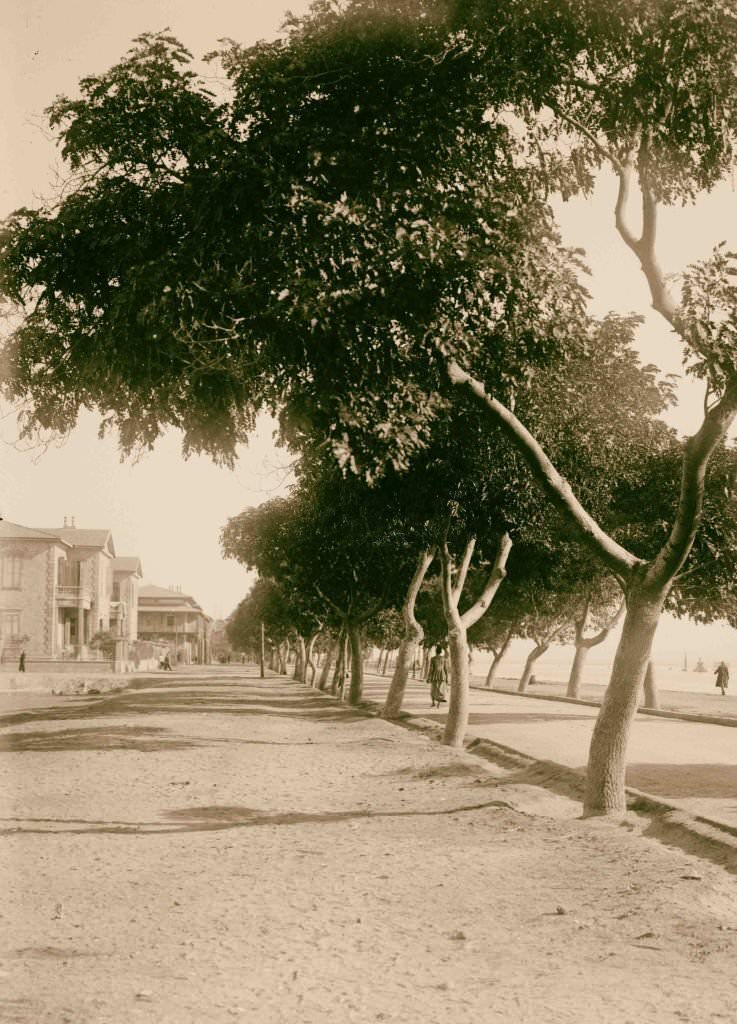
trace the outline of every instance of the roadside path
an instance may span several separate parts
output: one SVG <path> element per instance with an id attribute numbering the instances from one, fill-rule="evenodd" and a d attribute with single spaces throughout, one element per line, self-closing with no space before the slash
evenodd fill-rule
<path id="1" fill-rule="evenodd" d="M 142 688 L 30 712 L 26 721 L 0 724 L 0 1021 L 12 1024 L 292 1024 L 469 1024 L 481 1020 L 490 1024 L 631 1024 L 719 1024 L 737 1019 L 733 967 L 737 954 L 737 891 L 732 874 L 645 836 L 645 822 L 579 821 L 577 804 L 529 784 L 523 772 L 509 772 L 338 703 L 283 678 L 260 681 L 243 673 L 220 678 L 158 678 Z"/>
<path id="2" fill-rule="evenodd" d="M 663 718 L 638 713 L 633 723 L 628 750 L 627 784 L 634 788 L 663 799 L 675 806 L 737 829 L 737 730 L 729 727 Z M 584 770 L 587 761 L 589 744 L 598 708 L 555 700 L 536 700 L 504 691 L 472 689 L 470 695 L 469 733 L 507 746 L 536 759 L 553 761 L 564 766 Z M 440 722 L 445 722 L 445 712 L 431 709 L 427 684 L 411 679 L 404 707 L 407 712 Z M 365 685 L 365 699 L 383 702 L 390 679 L 368 672 Z"/>

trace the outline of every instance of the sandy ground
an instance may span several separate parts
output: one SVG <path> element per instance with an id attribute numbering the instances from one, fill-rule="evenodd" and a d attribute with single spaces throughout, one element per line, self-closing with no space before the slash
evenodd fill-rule
<path id="1" fill-rule="evenodd" d="M 523 773 L 508 773 L 415 733 L 351 711 L 286 680 L 231 679 L 164 681 L 146 689 L 31 713 L 0 731 L 1 1021 L 28 1024 L 124 1024 L 139 1022 L 208 1024 L 238 1020 L 270 1024 L 394 1021 L 409 1024 L 502 1021 L 523 1024 L 659 1024 L 737 1020 L 737 884 L 725 870 L 645 837 L 646 821 L 582 822 L 577 804 L 530 785 Z"/>

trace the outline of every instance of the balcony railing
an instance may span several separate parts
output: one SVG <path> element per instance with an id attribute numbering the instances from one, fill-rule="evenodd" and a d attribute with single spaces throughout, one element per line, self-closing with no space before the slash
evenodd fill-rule
<path id="1" fill-rule="evenodd" d="M 65 603 L 70 602 L 76 604 L 91 601 L 91 589 L 86 586 L 80 586 L 58 585 L 56 592 L 57 601 Z"/>

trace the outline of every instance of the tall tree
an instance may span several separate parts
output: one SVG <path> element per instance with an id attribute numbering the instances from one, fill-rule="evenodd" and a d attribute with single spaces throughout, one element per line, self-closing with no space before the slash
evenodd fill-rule
<path id="1" fill-rule="evenodd" d="M 220 107 L 186 71 L 187 55 L 166 37 L 148 37 L 112 72 L 84 82 L 80 101 L 59 100 L 51 112 L 79 181 L 57 209 L 19 212 L 7 226 L 0 255 L 3 288 L 27 313 L 6 350 L 10 395 L 32 398 L 31 421 L 62 429 L 72 424 L 80 405 L 96 406 L 120 426 L 124 446 L 151 442 L 163 423 L 175 422 L 187 431 L 187 444 L 228 457 L 262 403 L 285 411 L 284 428 L 292 440 L 317 429 L 349 470 L 405 465 L 429 440 L 454 388 L 517 448 L 546 497 L 580 539 L 624 582 L 628 610 L 610 684 L 591 743 L 586 813 L 618 813 L 623 809 L 626 740 L 660 613 L 691 549 L 701 517 L 705 469 L 737 413 L 733 288 L 728 254 L 721 251 L 686 274 L 680 296 L 672 294 L 655 255 L 657 207 L 686 199 L 721 179 L 731 166 L 736 104 L 734 2 L 665 0 L 661 3 L 527 0 L 399 3 L 356 0 L 339 8 L 319 3 L 283 43 L 244 51 L 231 46 L 222 57 L 235 91 Z M 522 399 L 539 368 L 584 351 L 590 338 L 575 258 L 561 246 L 545 195 L 588 188 L 605 161 L 619 178 L 614 218 L 621 238 L 641 264 L 655 307 L 682 340 L 692 370 L 709 385 L 705 422 L 684 448 L 680 492 L 666 541 L 649 559 L 628 548 L 601 522 L 599 489 L 566 480 L 566 438 L 546 437 L 523 411 Z M 627 219 L 628 198 L 638 186 L 643 223 L 635 230 Z M 121 230 L 108 235 L 101 229 L 113 219 Z"/>

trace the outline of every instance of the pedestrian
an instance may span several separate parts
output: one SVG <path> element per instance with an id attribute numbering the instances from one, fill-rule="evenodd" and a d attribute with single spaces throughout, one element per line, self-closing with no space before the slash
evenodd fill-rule
<path id="1" fill-rule="evenodd" d="M 718 667 L 717 665 L 715 686 L 721 689 L 722 696 L 725 692 L 728 686 L 729 676 L 728 668 L 724 661 L 720 661 Z"/>
<path id="2" fill-rule="evenodd" d="M 25 673 L 26 669 L 26 653 L 24 648 L 20 651 L 18 671 Z"/>
<path id="3" fill-rule="evenodd" d="M 435 653 L 430 662 L 428 674 L 428 680 L 431 690 L 431 695 L 432 707 L 439 707 L 440 703 L 445 702 L 445 689 L 448 679 L 448 672 L 447 661 L 443 647 L 438 644 L 435 649 Z"/>

